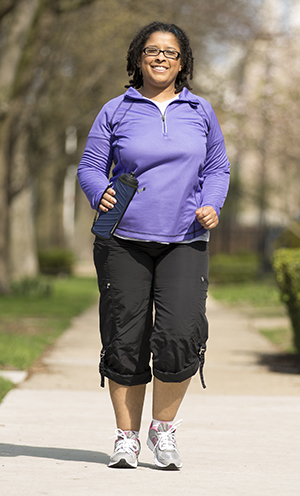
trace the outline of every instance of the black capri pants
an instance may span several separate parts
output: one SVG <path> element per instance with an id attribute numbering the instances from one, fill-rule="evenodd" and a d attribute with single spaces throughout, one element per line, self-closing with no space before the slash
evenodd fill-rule
<path id="1" fill-rule="evenodd" d="M 100 357 L 100 373 L 102 377 L 101 384 L 104 388 L 104 376 L 119 384 L 127 386 L 145 384 L 151 381 L 152 375 L 150 365 L 151 357 L 153 376 L 164 382 L 182 382 L 195 374 L 200 366 L 200 376 L 204 387 L 202 371 L 208 335 L 208 324 L 206 316 L 206 302 L 208 286 L 208 243 L 199 240 L 189 244 L 145 242 L 126 240 L 116 237 L 106 240 L 96 237 L 94 245 L 94 261 L 97 273 L 100 296 L 100 331 L 102 346 Z"/>

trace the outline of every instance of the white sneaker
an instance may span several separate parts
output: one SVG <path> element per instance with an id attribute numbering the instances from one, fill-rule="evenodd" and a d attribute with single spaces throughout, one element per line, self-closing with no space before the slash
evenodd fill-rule
<path id="1" fill-rule="evenodd" d="M 117 436 L 115 443 L 114 452 L 110 458 L 108 466 L 116 468 L 136 468 L 138 463 L 138 458 L 140 451 L 141 447 L 139 439 L 135 435 L 134 431 L 124 431 L 118 428 L 115 432 Z"/>
<path id="2" fill-rule="evenodd" d="M 182 423 L 182 419 L 171 425 L 166 422 L 162 422 L 156 427 L 154 427 L 152 422 L 149 429 L 147 444 L 148 446 L 154 454 L 154 461 L 157 467 L 173 470 L 181 468 L 182 464 L 175 437 L 176 428 Z"/>

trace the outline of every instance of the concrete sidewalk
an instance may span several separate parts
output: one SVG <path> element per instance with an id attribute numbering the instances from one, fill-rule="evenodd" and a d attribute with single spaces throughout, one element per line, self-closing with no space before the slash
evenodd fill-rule
<path id="1" fill-rule="evenodd" d="M 30 496 L 51 495 L 55 496 L 132 495 L 181 495 L 187 493 L 208 496 L 231 495 L 298 496 L 300 492 L 300 438 L 299 429 L 300 407 L 300 376 L 292 368 L 288 371 L 270 371 L 268 364 L 276 362 L 277 350 L 255 331 L 255 322 L 244 314 L 230 310 L 209 299 L 208 310 L 211 334 L 204 371 L 207 389 L 202 390 L 198 374 L 194 378 L 177 417 L 185 420 L 176 433 L 184 467 L 178 472 L 159 471 L 154 467 L 152 454 L 145 444 L 151 413 L 151 384 L 148 388 L 140 436 L 142 444 L 139 467 L 135 470 L 108 469 L 107 464 L 113 445 L 115 424 L 107 389 L 100 389 L 97 369 L 99 348 L 97 307 L 93 307 L 74 320 L 72 327 L 58 340 L 55 347 L 46 354 L 25 382 L 9 393 L 0 407 L 0 487 L 2 496 L 26 494 Z"/>

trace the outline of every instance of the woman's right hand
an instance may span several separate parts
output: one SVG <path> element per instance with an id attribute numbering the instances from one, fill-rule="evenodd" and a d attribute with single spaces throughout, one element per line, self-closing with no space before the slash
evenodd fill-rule
<path id="1" fill-rule="evenodd" d="M 114 197 L 115 196 L 115 192 L 112 188 L 108 188 L 106 192 L 103 195 L 100 202 L 99 207 L 103 212 L 107 212 L 108 210 L 113 208 L 117 201 Z"/>

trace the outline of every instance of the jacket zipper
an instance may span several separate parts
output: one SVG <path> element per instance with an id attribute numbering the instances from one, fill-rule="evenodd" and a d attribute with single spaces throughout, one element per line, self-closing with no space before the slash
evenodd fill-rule
<path id="1" fill-rule="evenodd" d="M 160 110 L 155 103 L 150 101 L 151 104 L 155 105 L 155 106 L 160 113 L 161 114 L 162 124 L 162 131 L 163 135 L 167 135 L 167 128 L 166 113 L 168 106 L 165 110 L 165 112 L 163 115 Z"/>
<path id="2" fill-rule="evenodd" d="M 163 135 L 167 135 L 167 128 L 166 115 L 164 114 L 162 114 L 162 127 Z"/>

